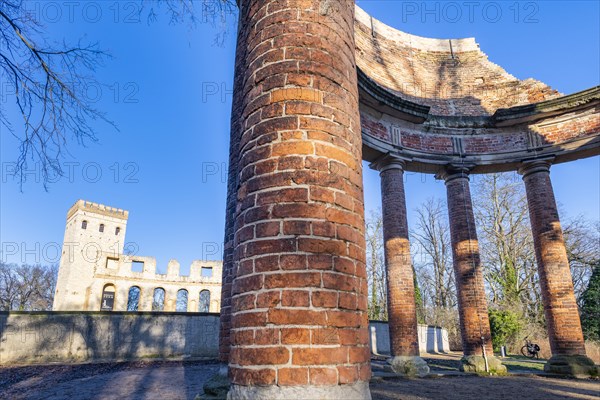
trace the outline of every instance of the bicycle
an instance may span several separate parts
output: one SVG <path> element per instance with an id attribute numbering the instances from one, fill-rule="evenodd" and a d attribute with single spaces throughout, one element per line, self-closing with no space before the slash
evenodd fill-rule
<path id="1" fill-rule="evenodd" d="M 535 343 L 532 343 L 529 339 L 528 341 L 528 337 L 524 337 L 526 338 L 524 339 L 526 344 L 521 348 L 521 351 L 522 355 L 528 358 L 538 358 L 539 360 L 539 356 L 540 346 Z"/>

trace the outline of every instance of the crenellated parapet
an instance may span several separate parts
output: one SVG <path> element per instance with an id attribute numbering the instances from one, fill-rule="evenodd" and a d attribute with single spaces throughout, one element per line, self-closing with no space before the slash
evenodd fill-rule
<path id="1" fill-rule="evenodd" d="M 79 200 L 68 211 L 65 235 L 53 307 L 57 311 L 98 311 L 102 310 L 125 311 L 166 311 L 217 312 L 220 306 L 222 270 L 222 262 L 197 260 L 193 261 L 188 275 L 182 275 L 179 262 L 175 260 L 170 260 L 164 274 L 158 273 L 156 259 L 153 257 L 125 254 L 124 247 L 127 222 L 129 211 L 83 200 Z"/>
<path id="2" fill-rule="evenodd" d="M 129 211 L 118 208 L 107 206 L 103 204 L 96 203 L 84 200 L 78 200 L 70 209 L 67 214 L 67 220 L 69 220 L 76 212 L 80 210 L 111 217 L 119 218 L 124 220 L 128 220 Z"/>
<path id="3" fill-rule="evenodd" d="M 157 263 L 154 257 L 121 254 L 116 256 L 112 253 L 103 253 L 95 266 L 94 275 L 103 278 L 109 277 L 117 279 L 148 281 L 159 283 L 206 284 L 221 285 L 222 261 L 194 260 L 191 265 L 189 275 L 181 275 L 180 270 L 180 264 L 176 259 L 171 259 L 168 264 L 166 274 L 157 273 Z M 135 271 L 134 264 L 138 264 L 139 271 Z"/>

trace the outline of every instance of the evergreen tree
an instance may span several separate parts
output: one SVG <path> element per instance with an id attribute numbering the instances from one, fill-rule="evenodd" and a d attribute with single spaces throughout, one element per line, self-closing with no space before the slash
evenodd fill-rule
<path id="1" fill-rule="evenodd" d="M 582 295 L 581 302 L 581 313 L 580 313 L 584 337 L 589 340 L 600 341 L 600 265 L 597 265 L 594 269 L 591 277 L 589 281 L 588 286 Z"/>

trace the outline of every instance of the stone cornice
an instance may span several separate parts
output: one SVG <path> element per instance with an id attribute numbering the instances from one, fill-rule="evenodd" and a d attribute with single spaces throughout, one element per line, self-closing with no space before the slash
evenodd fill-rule
<path id="1" fill-rule="evenodd" d="M 369 77 L 365 72 L 357 68 L 359 91 L 361 95 L 360 102 L 370 107 L 398 118 L 429 127 L 442 127 L 455 129 L 490 128 L 497 128 L 534 122 L 539 120 L 573 112 L 585 108 L 600 104 L 600 85 L 583 91 L 542 102 L 508 108 L 498 109 L 492 116 L 443 116 L 430 114 L 430 107 L 406 100 Z"/>
<path id="2" fill-rule="evenodd" d="M 502 126 L 519 124 L 527 122 L 529 123 L 537 120 L 571 112 L 581 108 L 593 105 L 600 104 L 600 86 L 596 86 L 582 91 L 542 102 L 502 109 L 498 109 L 492 117 L 496 126 Z"/>
<path id="3" fill-rule="evenodd" d="M 389 90 L 378 84 L 357 66 L 358 82 L 359 90 L 370 97 L 376 102 L 375 106 L 379 111 L 383 111 L 380 106 L 387 106 L 392 114 L 400 114 L 399 117 L 415 123 L 421 123 L 428 119 L 430 107 L 422 105 L 403 99 Z M 361 101 L 366 100 L 365 96 L 361 96 Z"/>

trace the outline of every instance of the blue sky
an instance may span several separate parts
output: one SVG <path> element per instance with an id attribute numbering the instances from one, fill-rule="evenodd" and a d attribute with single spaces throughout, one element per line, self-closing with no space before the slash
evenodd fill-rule
<path id="1" fill-rule="evenodd" d="M 43 190 L 38 174 L 32 172 L 21 193 L 18 183 L 6 177 L 5 171 L 17 157 L 16 140 L 2 131 L 0 153 L 3 170 L 0 194 L 0 243 L 17 243 L 20 253 L 12 256 L 2 255 L 2 259 L 11 262 L 54 261 L 53 250 L 62 242 L 67 209 L 80 198 L 128 209 L 130 214 L 126 241 L 135 243 L 138 254 L 157 257 L 159 270 L 164 271 L 169 258 L 179 259 L 184 272 L 195 258 L 218 259 L 223 235 L 226 171 L 235 43 L 234 18 L 228 17 L 229 34 L 221 47 L 213 43 L 220 28 L 203 22 L 202 14 L 195 29 L 185 24 L 170 25 L 159 9 L 158 20 L 151 24 L 134 18 L 139 2 L 82 2 L 70 10 L 67 2 L 31 2 L 28 6 L 42 18 L 50 39 L 75 41 L 82 37 L 97 42 L 114 56 L 96 71 L 96 81 L 107 86 L 93 85 L 88 93 L 119 127 L 119 131 L 98 122 L 99 142 L 71 148 L 64 161 L 71 163 L 69 175 Z M 567 94 L 599 84 L 599 6 L 597 1 L 581 2 L 476 2 L 471 10 L 464 2 L 429 2 L 359 1 L 359 5 L 376 18 L 394 27 L 416 35 L 443 38 L 475 37 L 490 59 L 520 79 L 534 77 Z M 572 216 L 582 214 L 592 220 L 600 220 L 600 156 L 553 167 L 552 176 L 557 199 L 565 212 Z M 430 175 L 408 174 L 406 188 L 410 224 L 413 210 L 429 196 L 445 197 L 444 185 Z M 380 206 L 379 177 L 365 165 L 365 197 L 367 212 Z M 14 117 L 11 95 L 2 92 L 2 108 Z"/>

